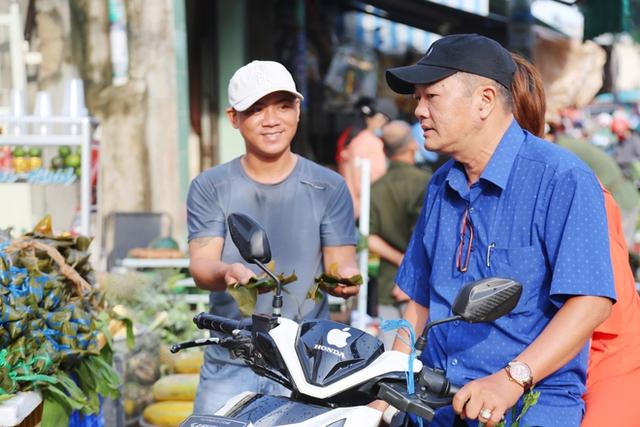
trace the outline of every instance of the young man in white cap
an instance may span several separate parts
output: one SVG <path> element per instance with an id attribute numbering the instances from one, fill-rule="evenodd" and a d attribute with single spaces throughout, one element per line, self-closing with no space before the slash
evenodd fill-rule
<path id="1" fill-rule="evenodd" d="M 198 287 L 210 290 L 210 313 L 231 318 L 241 318 L 240 311 L 231 296 L 225 292 L 227 285 L 245 283 L 260 270 L 245 263 L 231 241 L 226 222 L 227 215 L 236 211 L 250 215 L 266 230 L 271 246 L 276 273 L 291 274 L 294 270 L 299 280 L 287 286 L 282 309 L 282 316 L 298 320 L 309 318 L 328 317 L 327 298 L 318 303 L 305 299 L 315 277 L 335 263 L 341 276 L 348 277 L 359 273 L 355 257 L 357 235 L 354 224 L 352 202 L 343 179 L 336 173 L 291 152 L 290 146 L 298 126 L 302 96 L 296 89 L 292 76 L 282 64 L 270 61 L 254 61 L 237 70 L 229 82 L 229 105 L 227 115 L 233 127 L 239 130 L 245 142 L 246 154 L 202 173 L 190 185 L 187 203 L 187 217 L 189 232 L 190 269 Z M 255 374 L 239 360 L 230 359 L 228 350 L 210 345 L 206 350 L 194 410 L 195 414 L 213 414 L 230 398 L 243 391 L 283 394 L 287 391 L 278 384 Z M 256 312 L 270 313 L 272 300 L 271 293 L 258 296 Z M 347 298 L 358 293 L 357 286 L 335 288 L 334 295 Z"/>

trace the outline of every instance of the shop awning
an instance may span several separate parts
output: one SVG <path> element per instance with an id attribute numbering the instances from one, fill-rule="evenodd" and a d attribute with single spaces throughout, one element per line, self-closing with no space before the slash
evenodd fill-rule
<path id="1" fill-rule="evenodd" d="M 356 44 L 371 47 L 385 54 L 404 54 L 408 51 L 414 51 L 423 54 L 433 42 L 441 37 L 440 35 L 399 23 L 371 14 L 353 11 L 342 14 L 342 22 L 343 38 Z"/>
<path id="2" fill-rule="evenodd" d="M 486 11 L 486 15 L 482 15 L 425 0 L 421 1 L 411 0 L 369 0 L 365 2 L 354 0 L 349 0 L 341 4 L 348 9 L 355 10 L 429 32 L 443 35 L 459 33 L 477 33 L 490 37 L 503 44 L 507 43 L 507 17 L 496 15 Z"/>

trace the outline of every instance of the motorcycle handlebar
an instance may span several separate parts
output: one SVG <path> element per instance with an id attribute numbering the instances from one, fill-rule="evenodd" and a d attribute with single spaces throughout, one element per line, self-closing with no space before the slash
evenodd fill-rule
<path id="1" fill-rule="evenodd" d="M 251 319 L 236 320 L 210 314 L 206 313 L 199 313 L 193 319 L 193 321 L 198 328 L 211 330 L 220 332 L 231 335 L 234 330 L 251 330 L 252 323 Z"/>
<path id="2" fill-rule="evenodd" d="M 460 387 L 452 383 L 450 383 L 449 390 L 449 396 L 453 397 L 459 390 L 460 392 Z"/>
<path id="3" fill-rule="evenodd" d="M 418 379 L 418 384 L 425 387 L 430 393 L 440 397 L 453 397 L 461 388 L 450 382 L 443 371 L 425 366 L 420 373 Z"/>

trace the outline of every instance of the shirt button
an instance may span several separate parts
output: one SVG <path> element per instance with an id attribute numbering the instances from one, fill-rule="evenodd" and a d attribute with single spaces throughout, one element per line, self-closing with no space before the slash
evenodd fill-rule
<path id="1" fill-rule="evenodd" d="M 456 366 L 458 364 L 458 360 L 455 358 L 454 357 L 451 361 L 451 365 L 454 366 Z"/>
<path id="2" fill-rule="evenodd" d="M 470 207 L 469 209 L 469 213 L 473 213 L 474 211 L 474 207 Z"/>
<path id="3" fill-rule="evenodd" d="M 457 320 L 453 322 L 453 326 L 455 327 L 459 326 L 460 322 L 460 321 Z"/>

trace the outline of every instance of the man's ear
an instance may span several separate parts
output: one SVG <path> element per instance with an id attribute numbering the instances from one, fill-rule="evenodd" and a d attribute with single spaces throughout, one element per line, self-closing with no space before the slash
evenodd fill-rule
<path id="1" fill-rule="evenodd" d="M 497 90 L 494 86 L 490 85 L 486 85 L 478 87 L 479 95 L 479 110 L 480 118 L 484 120 L 488 117 L 497 104 L 497 96 L 498 98 Z"/>
<path id="2" fill-rule="evenodd" d="M 238 112 L 234 109 L 230 107 L 226 109 L 226 111 L 227 117 L 232 126 L 236 129 L 240 128 L 239 127 L 239 123 Z"/>
<path id="3" fill-rule="evenodd" d="M 296 97 L 294 103 L 294 108 L 296 109 L 297 113 L 297 122 L 299 123 L 301 115 L 301 101 L 300 99 Z"/>

